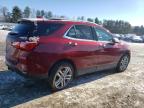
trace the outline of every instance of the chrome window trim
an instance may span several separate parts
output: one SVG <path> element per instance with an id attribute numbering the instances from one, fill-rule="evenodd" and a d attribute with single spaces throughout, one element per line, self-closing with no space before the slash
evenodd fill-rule
<path id="1" fill-rule="evenodd" d="M 75 25 L 72 25 L 65 33 L 63 37 L 71 40 L 84 41 L 93 42 L 97 42 L 108 43 L 112 41 L 102 41 L 94 40 L 82 39 L 73 38 L 68 36 L 67 35 L 71 28 L 74 27 L 75 29 Z M 96 26 L 96 28 L 97 28 L 97 27 Z M 99 28 L 98 27 L 98 29 L 99 29 Z"/>
<path id="2" fill-rule="evenodd" d="M 81 41 L 86 41 L 95 42 L 99 42 L 95 40 L 82 39 L 74 38 L 67 36 L 68 33 L 73 26 L 75 30 L 75 25 L 72 25 L 65 33 L 63 37 L 68 39 Z"/>

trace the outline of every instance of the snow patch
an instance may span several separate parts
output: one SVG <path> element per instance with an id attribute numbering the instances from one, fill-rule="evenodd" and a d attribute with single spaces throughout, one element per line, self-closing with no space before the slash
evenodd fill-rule
<path id="1" fill-rule="evenodd" d="M 0 56 L 0 61 L 5 61 L 5 56 Z"/>

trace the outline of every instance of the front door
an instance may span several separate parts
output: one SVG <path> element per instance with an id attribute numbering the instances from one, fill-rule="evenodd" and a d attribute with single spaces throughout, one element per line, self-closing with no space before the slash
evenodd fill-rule
<path id="1" fill-rule="evenodd" d="M 118 46 L 119 46 L 119 43 L 113 43 L 112 39 L 113 39 L 112 35 L 108 32 L 105 30 L 101 28 L 95 27 L 94 29 L 97 36 L 98 42 L 102 44 L 103 50 L 102 49 L 99 53 L 99 57 L 98 64 L 100 69 L 106 69 L 114 67 L 117 65 L 117 60 L 120 55 L 120 50 Z"/>

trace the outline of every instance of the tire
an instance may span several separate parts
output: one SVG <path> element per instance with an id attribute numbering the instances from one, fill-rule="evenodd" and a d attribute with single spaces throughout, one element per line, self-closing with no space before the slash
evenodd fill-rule
<path id="1" fill-rule="evenodd" d="M 127 69 L 130 59 L 130 58 L 129 54 L 124 54 L 119 61 L 117 66 L 116 69 L 117 72 L 123 72 Z"/>
<path id="2" fill-rule="evenodd" d="M 74 67 L 68 62 L 60 62 L 58 63 L 52 67 L 51 72 L 50 70 L 49 80 L 49 84 L 52 90 L 56 91 L 66 88 L 71 81 L 72 81 L 74 74 Z"/>

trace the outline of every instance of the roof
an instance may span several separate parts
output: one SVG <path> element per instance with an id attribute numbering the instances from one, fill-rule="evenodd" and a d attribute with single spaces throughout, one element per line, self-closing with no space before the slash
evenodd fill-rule
<path id="1" fill-rule="evenodd" d="M 64 19 L 54 18 L 50 19 L 40 18 L 24 18 L 19 21 L 25 21 L 38 22 L 44 22 L 42 21 L 47 22 L 52 22 L 63 23 L 76 24 L 85 24 L 93 26 L 97 26 L 95 25 L 99 26 L 99 25 L 92 22 L 84 21 L 80 21 L 70 20 Z"/>

